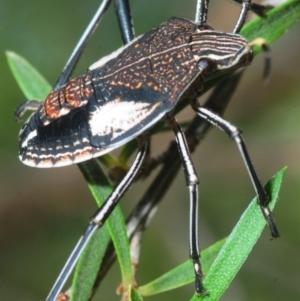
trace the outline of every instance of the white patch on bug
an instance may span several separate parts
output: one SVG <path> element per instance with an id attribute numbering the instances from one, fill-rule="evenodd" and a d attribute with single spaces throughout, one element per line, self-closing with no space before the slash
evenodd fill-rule
<path id="1" fill-rule="evenodd" d="M 32 139 L 37 136 L 37 131 L 35 130 L 31 132 L 30 132 L 27 136 L 25 140 L 23 141 L 21 146 L 22 148 L 26 148 L 28 144 L 28 141 Z"/>
<path id="2" fill-rule="evenodd" d="M 82 137 L 82 143 L 89 143 L 90 142 L 88 138 L 86 137 Z"/>
<path id="3" fill-rule="evenodd" d="M 131 136 L 123 139 L 127 141 L 132 139 L 155 123 L 162 118 L 163 113 L 159 114 L 148 124 L 144 126 L 144 128 L 137 126 L 144 120 L 159 106 L 163 103 L 159 102 L 154 105 L 147 103 L 132 101 L 124 101 L 120 102 L 117 98 L 114 102 L 110 102 L 100 107 L 96 107 L 94 112 L 92 112 L 90 118 L 89 122 L 91 130 L 92 136 L 102 136 L 111 135 L 111 139 L 112 141 L 123 134 L 131 130 L 132 128 L 137 127 L 137 131 Z M 126 143 L 123 140 L 120 144 Z"/>
<path id="4" fill-rule="evenodd" d="M 75 141 L 73 141 L 73 146 L 75 146 L 75 147 L 79 145 L 81 145 L 81 141 L 78 139 Z"/>
<path id="5" fill-rule="evenodd" d="M 71 110 L 71 109 L 66 107 L 62 107 L 60 111 L 60 116 L 62 116 L 68 114 Z"/>

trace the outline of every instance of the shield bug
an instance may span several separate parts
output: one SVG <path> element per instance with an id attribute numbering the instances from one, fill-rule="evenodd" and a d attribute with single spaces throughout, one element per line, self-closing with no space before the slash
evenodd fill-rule
<path id="1" fill-rule="evenodd" d="M 196 98 L 201 95 L 204 83 L 214 78 L 219 77 L 251 63 L 253 56 L 252 46 L 257 43 L 250 43 L 238 34 L 251 5 L 250 1 L 243 2 L 242 10 L 233 33 L 216 31 L 206 23 L 208 1 L 198 1 L 196 22 L 181 18 L 172 18 L 159 26 L 136 38 L 115 52 L 92 65 L 87 72 L 55 88 L 47 97 L 44 104 L 38 106 L 36 111 L 24 125 L 20 133 L 20 160 L 25 164 L 36 167 L 57 167 L 82 162 L 109 152 L 133 139 L 138 139 L 140 146 L 135 159 L 129 171 L 105 202 L 93 216 L 91 221 L 77 245 L 49 295 L 47 300 L 55 300 L 58 294 L 90 238 L 97 229 L 102 226 L 136 176 L 142 165 L 147 151 L 147 139 L 145 135 L 148 130 L 160 121 L 166 121 L 174 131 L 175 136 L 190 193 L 190 256 L 193 262 L 196 291 L 200 294 L 206 293 L 202 284 L 203 273 L 199 259 L 197 224 L 198 198 L 198 178 L 190 154 L 185 135 L 173 116 L 173 112 L 177 104 L 185 97 L 189 98 L 193 109 L 199 117 L 222 130 L 236 142 L 247 169 L 257 195 L 262 212 L 270 228 L 272 237 L 278 237 L 279 234 L 268 206 L 268 198 L 252 164 L 240 130 L 210 110 L 200 106 Z M 24 110 L 37 103 L 31 102 L 18 110 L 18 115 L 22 114 Z"/>

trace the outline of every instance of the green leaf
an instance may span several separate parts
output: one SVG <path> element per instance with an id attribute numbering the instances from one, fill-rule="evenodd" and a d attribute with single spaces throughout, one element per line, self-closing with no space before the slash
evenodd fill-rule
<path id="1" fill-rule="evenodd" d="M 79 301 L 88 300 L 91 291 L 105 251 L 110 237 L 113 241 L 121 270 L 123 286 L 125 289 L 130 289 L 133 282 L 133 278 L 131 264 L 128 239 L 127 235 L 125 222 L 120 208 L 117 206 L 106 222 L 106 227 L 103 227 L 98 231 L 94 235 L 80 258 L 76 268 L 72 286 L 72 301 Z M 99 207 L 106 200 L 112 191 L 112 188 L 105 174 L 102 170 L 97 160 L 93 159 L 86 162 L 78 164 Z"/>
<path id="2" fill-rule="evenodd" d="M 300 19 L 300 0 L 291 0 L 285 2 L 282 4 L 269 11 L 264 18 L 257 18 L 246 24 L 241 31 L 241 35 L 243 35 L 247 40 L 251 41 L 259 37 L 265 39 L 268 45 L 270 45 L 273 43 L 281 36 L 294 24 Z M 261 48 L 256 46 L 255 54 L 261 53 Z"/>
<path id="3" fill-rule="evenodd" d="M 136 289 L 132 288 L 131 289 L 131 294 L 129 300 L 130 301 L 143 301 L 143 298 L 142 297 Z"/>
<path id="4" fill-rule="evenodd" d="M 22 57 L 15 53 L 11 51 L 6 51 L 7 60 L 11 70 L 19 86 L 24 94 L 28 100 L 44 100 L 51 90 L 52 89 L 50 85 L 38 71 L 27 61 Z"/>
<path id="5" fill-rule="evenodd" d="M 105 166 L 109 168 L 116 166 L 118 163 L 118 162 L 117 158 L 113 155 L 109 153 L 107 154 L 106 154 L 98 158 L 99 161 Z"/>
<path id="6" fill-rule="evenodd" d="M 266 223 L 263 217 L 260 209 L 255 198 L 250 204 L 243 214 L 228 238 L 219 241 L 205 250 L 201 252 L 201 261 L 205 276 L 203 284 L 210 295 L 204 297 L 206 301 L 218 300 L 222 295 L 246 259 L 260 235 Z M 194 281 L 194 276 L 192 262 L 189 260 L 178 266 L 160 277 L 149 283 L 138 288 L 138 292 L 143 296 L 152 295 L 179 287 Z M 266 188 L 271 200 L 269 206 L 272 211 L 277 201 L 281 184 L 286 168 L 280 171 L 267 183 Z M 193 301 L 199 300 L 199 296 L 195 294 Z"/>
<path id="7" fill-rule="evenodd" d="M 159 293 L 173 289 L 185 285 L 194 281 L 194 275 L 192 261 L 188 259 L 187 261 L 166 273 L 153 281 L 138 288 L 138 292 L 143 296 L 147 296 Z M 201 252 L 201 262 L 203 270 L 205 274 L 209 269 L 219 252 L 225 242 L 226 239 L 222 239 L 216 243 Z"/>
<path id="8" fill-rule="evenodd" d="M 257 199 L 255 198 L 250 204 L 241 217 L 239 221 L 231 233 L 211 267 L 203 282 L 204 286 L 208 293 L 208 295 L 203 297 L 206 301 L 215 301 L 219 299 L 230 284 L 249 254 L 262 232 L 262 231 L 266 224 L 261 212 L 260 208 L 257 204 Z M 265 188 L 270 198 L 269 208 L 273 211 L 275 205 L 279 197 L 279 193 L 283 178 L 286 168 L 283 168 L 268 182 Z M 199 295 L 196 293 L 190 301 L 199 301 Z"/>
<path id="9" fill-rule="evenodd" d="M 109 232 L 106 225 L 105 225 L 93 235 L 81 256 L 76 267 L 73 279 L 71 293 L 71 300 L 74 301 L 81 300 L 79 301 L 88 300 L 103 257 L 107 246 L 110 240 Z M 80 164 L 79 166 L 86 180 L 93 195 L 99 206 L 101 205 L 102 201 L 108 197 L 112 190 L 106 176 L 101 173 L 97 172 L 97 179 L 96 174 L 97 167 L 96 162 L 93 160 L 86 164 Z"/>
<path id="10" fill-rule="evenodd" d="M 97 274 L 105 252 L 107 246 L 110 240 L 109 232 L 106 225 L 104 225 L 99 232 L 99 230 L 94 233 L 85 249 L 84 250 L 77 264 L 72 282 L 71 293 L 71 301 L 81 301 L 88 300 L 92 290 Z"/>

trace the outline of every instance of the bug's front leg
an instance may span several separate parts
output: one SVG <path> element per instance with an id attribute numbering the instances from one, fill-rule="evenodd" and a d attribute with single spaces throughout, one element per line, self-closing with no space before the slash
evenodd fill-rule
<path id="1" fill-rule="evenodd" d="M 123 43 L 126 44 L 131 42 L 135 35 L 133 24 L 133 22 L 130 10 L 129 0 L 115 0 L 114 5 L 115 3 L 115 9 L 118 21 L 121 34 Z"/>
<path id="2" fill-rule="evenodd" d="M 96 230 L 103 226 L 103 225 L 114 209 L 119 202 L 122 196 L 132 183 L 140 169 L 146 155 L 147 151 L 147 141 L 146 137 L 142 136 L 137 138 L 140 146 L 136 156 L 133 163 L 128 172 L 121 182 L 117 186 L 107 199 L 102 205 L 95 213 L 92 217 L 90 222 L 68 259 L 49 294 L 46 301 L 53 301 L 57 300 L 57 296 L 61 291 L 64 285 L 68 279 L 78 260 L 84 249 Z"/>
<path id="3" fill-rule="evenodd" d="M 264 15 L 265 17 L 266 12 L 273 8 L 273 6 L 272 5 L 264 4 L 266 5 L 256 3 L 252 3 L 252 1 L 238 0 L 232 0 L 232 1 L 242 5 L 245 2 L 250 2 L 250 10 L 259 16 L 263 17 Z"/>
<path id="4" fill-rule="evenodd" d="M 41 106 L 42 102 L 37 100 L 27 100 L 19 105 L 15 111 L 14 114 L 17 121 L 20 121 L 22 117 L 25 113 L 27 111 L 35 111 Z"/>
<path id="5" fill-rule="evenodd" d="M 189 233 L 190 255 L 191 260 L 192 259 L 193 263 L 195 278 L 195 288 L 196 292 L 202 295 L 207 294 L 203 286 L 202 281 L 203 276 L 202 267 L 200 261 L 200 256 L 198 238 L 198 186 L 199 182 L 197 174 L 192 161 L 186 138 L 180 126 L 176 121 L 174 117 L 169 117 L 168 120 L 169 125 L 171 126 L 174 132 L 180 156 L 184 171 L 186 182 L 186 184 L 189 188 L 190 195 L 189 198 L 190 202 L 189 225 Z"/>

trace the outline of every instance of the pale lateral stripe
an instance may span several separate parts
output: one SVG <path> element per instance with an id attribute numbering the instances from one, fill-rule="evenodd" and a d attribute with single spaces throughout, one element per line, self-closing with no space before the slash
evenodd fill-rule
<path id="1" fill-rule="evenodd" d="M 27 147 L 28 143 L 28 141 L 32 139 L 37 136 L 37 130 L 33 130 L 35 131 L 32 131 L 28 134 L 26 138 L 23 142 L 21 146 L 23 148 Z"/>
<path id="2" fill-rule="evenodd" d="M 101 67 L 105 64 L 110 60 L 114 59 L 115 58 L 124 50 L 133 44 L 138 39 L 143 35 L 139 35 L 141 36 L 136 37 L 129 43 L 121 47 L 115 51 L 101 58 L 90 66 L 88 69 L 91 70 L 93 70 L 97 68 Z"/>
<path id="3" fill-rule="evenodd" d="M 148 58 L 150 57 L 146 56 L 136 61 L 121 68 L 113 72 L 99 78 L 100 79 L 105 79 L 111 77 L 117 73 L 118 73 L 123 70 L 131 67 L 144 61 L 150 59 Z M 191 43 L 186 43 L 176 46 L 173 47 L 167 50 L 155 53 L 156 54 L 151 54 L 149 55 L 153 58 L 162 54 L 165 54 L 189 45 L 194 44 L 192 43 L 197 44 L 197 42 L 189 42 Z M 247 41 L 237 35 L 237 41 L 243 41 L 245 42 L 245 46 L 247 46 Z M 220 32 L 220 34 L 224 35 L 225 33 Z M 232 37 L 232 35 L 228 35 L 231 37 Z M 118 54 L 122 52 L 121 50 Z"/>

